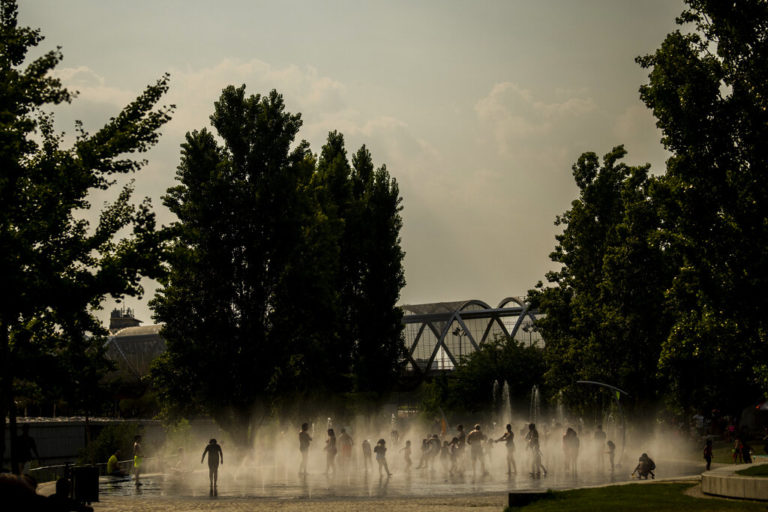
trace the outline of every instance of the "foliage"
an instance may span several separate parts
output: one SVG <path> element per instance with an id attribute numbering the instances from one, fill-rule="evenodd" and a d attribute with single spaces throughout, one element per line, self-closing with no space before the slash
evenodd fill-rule
<path id="1" fill-rule="evenodd" d="M 439 411 L 459 413 L 474 413 L 491 410 L 495 406 L 493 393 L 494 383 L 508 383 L 510 396 L 528 396 L 533 385 L 541 383 L 546 368 L 543 351 L 536 346 L 502 336 L 480 346 L 477 350 L 462 360 L 453 372 L 435 379 L 428 387 L 424 407 L 430 414 Z"/>
<path id="2" fill-rule="evenodd" d="M 658 342 L 668 331 L 668 323 L 663 306 L 665 289 L 668 281 L 667 256 L 652 241 L 660 221 L 648 193 L 648 166 L 632 167 L 620 161 L 627 153 L 621 145 L 603 157 L 602 164 L 594 153 L 584 153 L 573 167 L 573 176 L 580 190 L 579 198 L 572 202 L 571 209 L 558 217 L 555 224 L 564 226 L 562 234 L 556 237 L 558 243 L 549 258 L 563 266 L 547 274 L 548 288 L 539 283 L 529 294 L 529 301 L 543 313 L 535 325 L 546 341 L 545 355 L 547 363 L 546 381 L 552 394 L 558 394 L 573 405 L 593 400 L 592 391 L 576 384 L 577 380 L 595 380 L 615 385 L 629 392 L 639 407 L 653 400 L 657 387 L 655 377 L 659 351 Z"/>
<path id="3" fill-rule="evenodd" d="M 392 389 L 398 376 L 404 350 L 402 340 L 402 311 L 394 306 L 405 283 L 399 234 L 402 224 L 399 190 L 396 180 L 391 178 L 385 166 L 375 170 L 371 154 L 364 145 L 352 157 L 352 167 L 347 160 L 343 136 L 337 132 L 331 132 L 322 150 L 313 182 L 317 187 L 320 207 L 327 217 L 337 225 L 339 252 L 334 286 L 339 290 L 338 330 L 348 343 L 341 349 L 352 356 L 353 387 L 357 392 L 380 394 Z"/>
<path id="4" fill-rule="evenodd" d="M 51 73 L 63 57 L 58 49 L 47 52 L 25 65 L 27 53 L 42 41 L 41 32 L 17 25 L 17 6 L 13 0 L 1 0 L 0 5 L 0 144 L 0 287 L 3 291 L 0 301 L 0 417 L 5 418 L 17 387 L 35 387 L 42 396 L 63 397 L 85 413 L 94 401 L 99 401 L 97 381 L 106 368 L 101 346 L 107 333 L 92 313 L 106 295 L 141 294 L 140 276 L 157 277 L 160 240 L 148 199 L 137 205 L 131 202 L 132 185 L 124 186 L 112 204 L 106 204 L 94 226 L 84 219 L 90 192 L 108 190 L 119 176 L 139 170 L 145 162 L 131 158 L 130 154 L 146 152 L 157 140 L 159 128 L 169 120 L 172 107 L 155 108 L 168 87 L 167 75 L 152 85 L 95 133 L 89 135 L 78 122 L 73 147 L 63 147 L 64 136 L 54 130 L 53 116 L 43 109 L 70 101 L 73 97 Z"/>
<path id="5" fill-rule="evenodd" d="M 363 147 L 349 166 L 342 135 L 332 131 L 318 159 L 305 141 L 293 145 L 301 124 L 300 115 L 286 112 L 283 97 L 276 92 L 246 97 L 245 88 L 229 86 L 215 104 L 211 122 L 223 145 L 207 129 L 187 133 L 177 174 L 178 185 L 169 190 L 163 201 L 179 219 L 171 228 L 175 240 L 170 253 L 170 271 L 152 304 L 158 320 L 165 322 L 163 333 L 169 347 L 152 371 L 169 419 L 209 414 L 238 444 L 249 445 L 258 425 L 269 414 L 287 404 L 306 413 L 330 396 L 356 389 L 363 391 L 389 390 L 402 345 L 399 311 L 394 306 L 403 283 L 399 239 L 399 198 L 397 186 L 384 168 L 374 171 L 370 156 Z M 372 338 L 363 332 L 378 329 Z"/>
<path id="6" fill-rule="evenodd" d="M 768 359 L 767 326 L 765 317 L 768 255 L 764 249 L 768 243 L 768 149 L 765 144 L 768 128 L 768 4 L 755 0 L 745 0 L 728 4 L 707 0 L 688 0 L 688 8 L 677 21 L 686 29 L 669 34 L 656 52 L 637 60 L 649 73 L 649 82 L 641 88 L 641 98 L 652 111 L 663 134 L 662 143 L 672 153 L 664 176 L 649 190 L 662 218 L 659 235 L 665 249 L 676 256 L 675 272 L 667 296 L 674 323 L 662 346 L 659 371 L 676 407 L 707 410 L 713 406 L 738 408 L 761 392 L 768 392 L 764 362 Z"/>
<path id="7" fill-rule="evenodd" d="M 140 433 L 140 428 L 138 424 L 130 423 L 118 423 L 104 426 L 94 440 L 83 449 L 79 455 L 80 464 L 105 463 L 116 450 L 120 450 L 121 454 L 121 459 L 127 459 L 131 457 L 133 448 L 134 436 Z"/>

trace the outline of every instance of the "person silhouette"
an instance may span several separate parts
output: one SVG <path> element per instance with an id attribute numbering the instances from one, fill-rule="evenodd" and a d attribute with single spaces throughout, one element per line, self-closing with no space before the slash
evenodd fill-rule
<path id="1" fill-rule="evenodd" d="M 207 454 L 208 458 L 209 475 L 210 487 L 209 496 L 217 496 L 217 488 L 218 470 L 219 462 L 223 463 L 223 452 L 221 446 L 217 444 L 216 439 L 212 438 L 209 443 L 205 448 L 201 460 L 201 465 L 204 461 Z"/>
<path id="2" fill-rule="evenodd" d="M 376 455 L 376 459 L 378 463 L 380 476 L 382 476 L 385 471 L 387 476 L 387 477 L 391 476 L 386 459 L 386 441 L 383 439 L 379 439 L 376 446 L 374 447 L 374 451 Z"/>
<path id="3" fill-rule="evenodd" d="M 511 424 L 506 424 L 506 432 L 495 442 L 504 442 L 507 453 L 506 457 L 507 465 L 507 474 L 510 475 L 516 472 L 516 465 L 514 457 L 515 446 L 514 443 L 514 435 Z"/>
<path id="4" fill-rule="evenodd" d="M 334 430 L 330 427 L 327 431 L 328 437 L 326 441 L 325 452 L 326 450 L 326 475 L 328 475 L 331 471 L 336 474 L 335 459 L 337 453 L 336 438 Z"/>
<path id="5" fill-rule="evenodd" d="M 143 459 L 143 450 L 141 445 L 142 437 L 141 435 L 136 435 L 134 438 L 133 450 L 134 460 L 134 465 L 133 466 L 135 478 L 135 484 L 137 487 L 143 485 L 140 481 L 140 472 Z"/>
<path id="6" fill-rule="evenodd" d="M 301 429 L 298 435 L 299 439 L 299 447 L 301 455 L 301 461 L 299 471 L 300 475 L 307 475 L 307 466 L 308 452 L 312 438 L 308 433 L 309 425 L 308 423 L 304 423 L 301 425 Z"/>
<path id="7" fill-rule="evenodd" d="M 40 458 L 37 449 L 35 440 L 29 434 L 30 425 L 25 423 L 21 428 L 22 434 L 16 438 L 16 448 L 18 468 L 18 474 L 23 474 L 29 471 L 29 467 L 30 461 L 37 459 L 38 461 Z"/>

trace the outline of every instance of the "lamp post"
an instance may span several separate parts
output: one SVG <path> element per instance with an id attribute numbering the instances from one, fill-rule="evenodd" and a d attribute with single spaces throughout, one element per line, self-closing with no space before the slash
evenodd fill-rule
<path id="1" fill-rule="evenodd" d="M 453 336 L 458 336 L 459 340 L 459 362 L 461 361 L 463 357 L 462 350 L 462 339 L 466 334 L 464 330 L 459 326 L 457 326 L 452 332 Z"/>

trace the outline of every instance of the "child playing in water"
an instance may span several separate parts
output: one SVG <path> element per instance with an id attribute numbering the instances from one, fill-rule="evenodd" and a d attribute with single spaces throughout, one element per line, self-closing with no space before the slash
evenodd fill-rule
<path id="1" fill-rule="evenodd" d="M 327 430 L 328 439 L 327 437 L 325 449 L 327 462 L 326 467 L 326 475 L 328 475 L 331 471 L 336 474 L 335 459 L 337 453 L 336 438 L 333 428 Z"/>
<path id="2" fill-rule="evenodd" d="M 379 467 L 380 476 L 382 476 L 382 469 L 386 472 L 387 476 L 391 476 L 387 463 L 386 458 L 386 441 L 383 439 L 379 439 L 376 446 L 374 447 L 374 451 Z"/>
<path id="3" fill-rule="evenodd" d="M 711 439 L 707 439 L 703 454 L 706 461 L 706 470 L 708 471 L 710 470 L 713 453 L 713 444 Z"/>
<path id="4" fill-rule="evenodd" d="M 206 455 L 208 456 L 209 478 L 210 482 L 210 488 L 209 495 L 212 496 L 217 495 L 217 483 L 219 460 L 223 465 L 223 452 L 220 445 L 218 445 L 216 439 L 210 439 L 209 443 L 206 447 L 202 455 L 201 464 L 204 462 Z"/>
<path id="5" fill-rule="evenodd" d="M 299 447 L 301 455 L 301 461 L 299 471 L 300 475 L 307 475 L 307 464 L 308 452 L 312 438 L 308 433 L 309 425 L 308 423 L 304 423 L 301 425 L 301 429 L 298 435 L 299 439 Z"/>
<path id="6" fill-rule="evenodd" d="M 609 458 L 610 468 L 613 473 L 614 470 L 614 462 L 615 450 L 616 446 L 612 440 L 608 440 L 606 444 L 607 446 L 607 453 Z"/>
<path id="7" fill-rule="evenodd" d="M 405 446 L 399 451 L 403 452 L 404 458 L 406 464 L 405 471 L 409 473 L 412 464 L 411 455 L 411 440 L 406 440 Z"/>
<path id="8" fill-rule="evenodd" d="M 649 473 L 652 479 L 654 479 L 656 475 L 652 471 L 657 468 L 654 462 L 645 452 L 639 457 L 639 462 L 632 474 L 633 477 L 637 472 L 638 479 L 643 478 L 647 480 Z"/>
<path id="9" fill-rule="evenodd" d="M 372 451 L 369 440 L 365 439 L 362 443 L 362 451 L 364 463 L 364 469 L 366 473 L 369 469 L 369 466 L 372 466 Z"/>
<path id="10" fill-rule="evenodd" d="M 507 454 L 506 458 L 507 462 L 507 474 L 510 475 L 514 472 L 516 474 L 516 465 L 514 457 L 514 452 L 515 448 L 514 443 L 514 435 L 511 424 L 506 424 L 506 432 L 495 442 L 504 442 L 506 447 Z"/>

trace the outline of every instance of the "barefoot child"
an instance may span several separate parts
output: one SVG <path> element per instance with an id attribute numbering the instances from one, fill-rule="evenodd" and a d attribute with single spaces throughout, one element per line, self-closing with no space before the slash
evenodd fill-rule
<path id="1" fill-rule="evenodd" d="M 379 439 L 376 446 L 374 447 L 374 451 L 379 467 L 380 476 L 382 476 L 382 470 L 386 472 L 387 476 L 391 476 L 387 463 L 386 458 L 386 443 L 384 439 Z"/>

